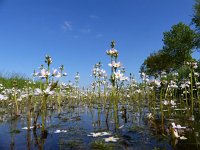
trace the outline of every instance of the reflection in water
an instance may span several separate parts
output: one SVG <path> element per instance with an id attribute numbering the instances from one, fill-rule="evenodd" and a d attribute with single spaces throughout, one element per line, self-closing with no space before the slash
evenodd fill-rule
<path id="1" fill-rule="evenodd" d="M 69 101 L 59 109 L 47 109 L 44 112 L 38 113 L 37 109 L 32 109 L 34 113 L 31 113 L 30 108 L 24 109 L 23 116 L 31 116 L 30 119 L 23 117 L 17 117 L 12 116 L 13 119 L 5 123 L 4 129 L 0 124 L 0 130 L 5 134 L 10 134 L 6 140 L 9 140 L 10 145 L 4 148 L 9 149 L 60 149 L 71 149 L 75 148 L 86 149 L 91 146 L 95 147 L 95 143 L 99 146 L 105 146 L 113 147 L 114 145 L 119 149 L 130 149 L 139 146 L 145 149 L 152 149 L 156 148 L 165 149 L 176 149 L 177 147 L 185 149 L 191 146 L 190 143 L 197 146 L 191 148 L 196 149 L 200 141 L 198 136 L 198 132 L 194 132 L 191 127 L 191 131 L 188 127 L 185 135 L 189 139 L 183 142 L 178 139 L 171 139 L 169 131 L 171 122 L 167 120 L 162 121 L 158 116 L 154 116 L 154 119 L 148 120 L 145 113 L 148 112 L 148 108 L 143 107 L 139 109 L 138 105 L 134 105 L 134 101 L 128 104 L 122 103 L 115 99 L 110 100 L 104 101 L 104 104 L 98 103 L 89 104 L 81 102 Z M 195 128 L 200 125 L 199 122 L 189 122 L 183 118 L 179 118 L 180 124 L 190 127 L 194 126 Z M 91 132 L 95 133 L 102 132 L 109 132 L 111 135 L 95 137 L 88 136 Z M 119 138 L 118 143 L 105 142 L 104 139 L 110 137 Z M 36 124 L 35 128 L 28 130 L 21 129 L 26 126 L 30 126 L 30 124 Z M 54 133 L 56 130 L 62 130 L 67 132 Z M 0 140 L 4 137 L 0 134 Z"/>

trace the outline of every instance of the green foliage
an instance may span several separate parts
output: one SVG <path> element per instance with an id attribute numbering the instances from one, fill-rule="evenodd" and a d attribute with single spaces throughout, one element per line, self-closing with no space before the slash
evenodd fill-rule
<path id="1" fill-rule="evenodd" d="M 190 71 L 189 67 L 184 65 L 185 66 L 180 67 L 177 71 L 179 75 L 178 77 L 178 81 L 183 80 L 181 79 L 186 79 L 189 75 Z"/>
<path id="2" fill-rule="evenodd" d="M 194 6 L 194 15 L 192 19 L 192 23 L 194 23 L 197 29 L 200 30 L 200 0 L 195 0 L 196 2 Z"/>
<path id="3" fill-rule="evenodd" d="M 25 88 L 23 87 L 27 86 L 27 84 L 30 80 L 31 82 L 31 80 L 23 75 L 16 73 L 6 74 L 0 73 L 0 84 L 1 84 L 6 88 L 12 88 L 14 85 L 14 83 L 16 87 L 20 89 Z M 39 87 L 40 83 L 38 82 L 37 81 L 35 85 L 33 86 L 38 87 Z"/>
<path id="4" fill-rule="evenodd" d="M 194 14 L 192 20 L 192 24 L 194 24 L 197 30 L 197 35 L 198 35 L 195 40 L 196 44 L 196 47 L 199 48 L 200 48 L 200 0 L 196 0 L 196 2 L 194 6 Z"/>
<path id="5" fill-rule="evenodd" d="M 180 67 L 184 64 L 185 61 L 190 61 L 192 57 L 191 58 L 192 51 L 195 47 L 195 39 L 197 36 L 197 34 L 188 26 L 181 22 L 176 25 L 173 25 L 170 31 L 166 32 L 163 33 L 164 37 L 163 41 L 164 43 L 163 51 L 165 54 L 170 56 L 173 66 L 172 67 L 176 69 Z"/>
<path id="6" fill-rule="evenodd" d="M 173 25 L 170 31 L 166 32 L 163 33 L 164 37 L 163 38 L 164 45 L 162 50 L 160 50 L 157 52 L 155 52 L 148 57 L 147 58 L 142 65 L 140 71 L 152 76 L 156 77 L 157 76 L 163 71 L 165 71 L 169 73 L 170 71 L 177 70 L 181 67 L 182 67 L 185 61 L 189 61 L 193 59 L 191 55 L 196 44 L 195 38 L 196 40 L 197 35 L 190 27 L 180 22 L 179 24 Z"/>
<path id="7" fill-rule="evenodd" d="M 144 62 L 142 66 L 141 67 L 141 72 L 144 72 L 149 75 L 157 77 L 163 70 L 168 71 L 170 70 L 172 65 L 173 65 L 171 60 L 170 56 L 163 52 L 163 50 L 161 50 L 156 53 L 155 52 L 148 57 L 147 58 Z"/>

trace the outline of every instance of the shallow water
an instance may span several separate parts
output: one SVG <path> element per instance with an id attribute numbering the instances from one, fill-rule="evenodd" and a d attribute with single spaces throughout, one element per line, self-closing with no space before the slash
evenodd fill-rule
<path id="1" fill-rule="evenodd" d="M 165 149 L 169 150 L 174 149 L 200 149 L 200 137 L 199 132 L 200 124 L 198 118 L 195 118 L 195 121 L 189 121 L 183 117 L 168 119 L 166 118 L 162 127 L 159 117 L 153 121 L 148 120 L 146 116 L 148 112 L 148 108 L 145 107 L 138 109 L 138 106 L 124 105 L 125 106 L 119 105 L 117 107 L 106 105 L 106 106 L 95 104 L 90 106 L 83 103 L 74 104 L 70 103 L 62 107 L 59 112 L 56 110 L 49 109 L 46 113 L 46 131 L 48 132 L 46 136 L 41 134 L 41 128 L 28 131 L 21 128 L 27 127 L 26 115 L 22 113 L 22 116 L 15 119 L 8 119 L 9 117 L 4 121 L 0 123 L 0 150 L 9 149 L 50 149 L 54 150 L 57 149 L 115 149 L 119 150 L 128 149 L 144 150 L 153 149 L 155 150 L 160 149 Z M 189 139 L 185 140 L 173 139 L 168 130 L 168 128 L 171 122 L 177 122 L 188 127 L 184 135 Z M 88 136 L 91 132 L 101 132 L 103 131 L 110 132 L 112 135 L 108 135 L 96 137 Z M 105 142 L 104 138 L 110 137 L 113 136 L 120 139 L 116 142 Z M 64 130 L 67 132 L 55 133 L 56 130 Z M 37 124 L 41 124 L 41 119 L 40 117 Z M 10 116 L 8 111 L 6 116 Z"/>

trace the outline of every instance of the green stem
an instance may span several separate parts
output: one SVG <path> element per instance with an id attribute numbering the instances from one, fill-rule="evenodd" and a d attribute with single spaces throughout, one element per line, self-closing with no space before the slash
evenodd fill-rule
<path id="1" fill-rule="evenodd" d="M 191 112 L 193 116 L 194 103 L 193 92 L 193 70 L 191 68 L 191 74 L 190 78 L 191 86 L 191 92 L 190 90 L 191 96 Z"/>

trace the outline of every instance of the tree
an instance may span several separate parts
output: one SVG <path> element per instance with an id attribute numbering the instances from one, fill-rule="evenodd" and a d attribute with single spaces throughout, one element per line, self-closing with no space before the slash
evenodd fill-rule
<path id="1" fill-rule="evenodd" d="M 142 65 L 140 69 L 141 72 L 144 72 L 149 75 L 152 76 L 157 77 L 155 76 L 161 75 L 159 74 L 163 71 L 169 72 L 171 69 L 172 63 L 171 65 L 170 57 L 169 55 L 163 52 L 163 50 L 159 50 L 158 52 L 155 52 L 151 54 L 147 58 Z"/>
<path id="2" fill-rule="evenodd" d="M 171 57 L 170 61 L 171 59 L 173 66 L 171 66 L 175 69 L 176 69 L 180 68 L 183 65 L 185 61 L 190 61 L 192 58 L 191 54 L 192 54 L 194 47 L 195 49 L 196 42 L 195 44 L 195 39 L 197 36 L 197 35 L 194 30 L 193 30 L 188 26 L 181 22 L 176 25 L 173 25 L 170 31 L 166 32 L 163 33 L 164 37 L 163 41 L 164 43 L 163 51 L 165 54 L 170 56 Z"/>
<path id="3" fill-rule="evenodd" d="M 196 2 L 194 6 L 194 15 L 192 19 L 192 23 L 194 23 L 197 30 L 200 30 L 200 0 L 195 0 Z"/>
<path id="4" fill-rule="evenodd" d="M 197 33 L 198 37 L 197 35 L 195 42 L 196 40 L 196 48 L 200 48 L 200 0 L 196 0 L 196 2 L 194 6 L 194 15 L 192 19 L 192 24 L 195 24 L 196 29 Z"/>
<path id="5" fill-rule="evenodd" d="M 159 74 L 162 71 L 170 72 L 172 70 L 177 70 L 183 65 L 185 61 L 190 61 L 192 58 L 191 53 L 192 55 L 193 50 L 195 47 L 195 39 L 197 35 L 196 34 L 190 27 L 180 22 L 180 23 L 177 24 L 172 26 L 171 30 L 163 33 L 164 37 L 163 40 L 164 44 L 163 49 L 158 51 L 158 52 L 151 54 L 150 55 L 144 62 L 141 67 L 141 71 L 145 72 L 149 75 L 155 76 L 155 74 Z"/>

